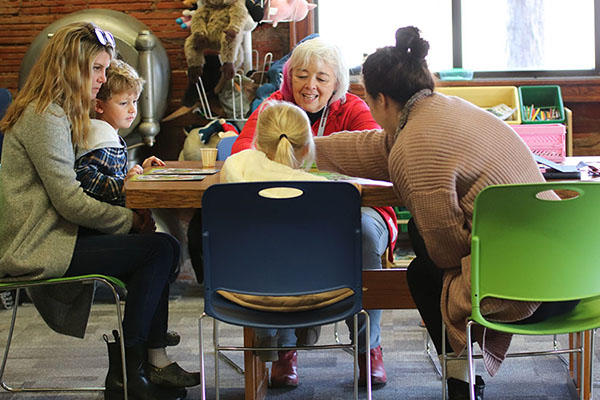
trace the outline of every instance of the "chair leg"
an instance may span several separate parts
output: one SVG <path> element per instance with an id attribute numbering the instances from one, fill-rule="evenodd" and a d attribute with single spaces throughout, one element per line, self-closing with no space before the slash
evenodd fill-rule
<path id="1" fill-rule="evenodd" d="M 219 400 L 220 396 L 219 389 L 219 356 L 218 358 L 219 350 L 218 327 L 218 321 L 215 319 L 213 319 L 213 337 L 214 351 L 215 385 L 215 400 Z"/>
<path id="2" fill-rule="evenodd" d="M 99 281 L 104 283 L 112 290 L 113 298 L 115 303 L 117 318 L 117 325 L 119 333 L 119 339 L 121 356 L 122 370 L 123 384 L 124 396 L 124 400 L 128 400 L 127 378 L 126 363 L 126 359 L 124 339 L 122 321 L 123 320 L 122 315 L 120 301 L 120 296 L 118 292 L 114 286 L 108 282 L 102 279 L 96 279 Z"/>
<path id="3" fill-rule="evenodd" d="M 468 362 L 469 370 L 469 394 L 471 400 L 475 400 L 475 390 L 474 386 L 476 381 L 475 376 L 474 370 L 473 351 L 473 346 L 471 336 L 471 328 L 473 324 L 473 321 L 468 321 L 466 329 L 467 351 Z"/>
<path id="4" fill-rule="evenodd" d="M 354 371 L 354 400 L 358 400 L 358 380 L 359 374 L 358 367 L 358 340 L 355 340 L 353 345 Z M 354 338 L 358 339 L 358 314 L 354 314 L 353 320 Z"/>
<path id="5" fill-rule="evenodd" d="M 446 392 L 447 370 L 447 360 L 446 337 L 446 331 L 444 322 L 442 320 L 442 360 L 441 364 L 442 375 L 441 373 L 442 381 L 442 400 L 446 400 Z"/>
<path id="6" fill-rule="evenodd" d="M 15 303 L 13 306 L 13 310 L 6 345 L 2 361 L 0 368 L 0 384 L 2 388 L 8 391 L 14 391 L 14 389 L 6 385 L 3 379 L 3 377 L 7 361 L 11 343 L 15 324 L 17 311 L 19 303 L 20 292 L 20 288 L 16 288 Z"/>
<path id="7" fill-rule="evenodd" d="M 201 385 L 201 400 L 206 400 L 206 381 L 205 374 L 204 353 L 203 341 L 202 326 L 202 319 L 208 315 L 203 312 L 198 320 L 199 342 L 199 354 Z"/>
<path id="8" fill-rule="evenodd" d="M 371 364 L 370 355 L 370 318 L 368 314 L 365 310 L 361 310 L 365 317 L 366 325 L 365 339 L 366 341 L 366 366 L 367 372 L 366 370 L 367 388 L 367 399 L 372 400 Z M 355 334 L 355 341 L 357 344 L 357 346 L 355 350 L 355 354 L 359 353 L 358 352 L 358 336 Z"/>

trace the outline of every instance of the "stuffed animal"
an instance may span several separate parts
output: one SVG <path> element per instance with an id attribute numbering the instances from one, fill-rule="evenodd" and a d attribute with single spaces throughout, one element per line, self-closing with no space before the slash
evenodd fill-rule
<path id="1" fill-rule="evenodd" d="M 271 0 L 270 3 L 269 14 L 268 18 L 273 21 L 273 27 L 276 27 L 279 22 L 284 20 L 289 21 L 299 21 L 303 19 L 307 16 L 308 12 L 316 7 L 316 4 L 309 3 L 305 0 Z"/>
<path id="2" fill-rule="evenodd" d="M 242 65 L 243 59 L 243 50 L 241 44 L 245 31 L 251 31 L 257 26 L 248 13 L 244 0 L 204 0 L 203 4 L 198 7 L 192 18 L 190 28 L 191 33 L 185 42 L 185 54 L 189 69 L 188 72 L 198 76 L 202 75 L 202 70 L 205 63 L 204 51 L 208 49 L 214 49 L 219 51 L 222 64 L 221 70 L 226 81 L 234 77 L 236 69 Z"/>
<path id="3" fill-rule="evenodd" d="M 198 6 L 197 0 L 183 0 L 183 3 L 186 9 L 182 11 L 182 16 L 176 19 L 175 22 L 183 29 L 189 28 L 193 14 L 195 13 Z"/>
<path id="4" fill-rule="evenodd" d="M 183 29 L 187 29 L 190 25 L 191 20 L 193 15 L 195 12 L 195 10 L 188 10 L 190 9 L 182 11 L 182 16 L 176 19 L 175 22 Z"/>
<path id="5" fill-rule="evenodd" d="M 212 120 L 204 126 L 200 127 L 186 127 L 184 130 L 186 137 L 183 148 L 179 155 L 179 161 L 190 160 L 202 160 L 200 149 L 203 148 L 216 148 L 219 141 L 223 138 L 229 136 L 237 136 L 239 133 L 235 126 L 226 122 L 224 119 Z"/>

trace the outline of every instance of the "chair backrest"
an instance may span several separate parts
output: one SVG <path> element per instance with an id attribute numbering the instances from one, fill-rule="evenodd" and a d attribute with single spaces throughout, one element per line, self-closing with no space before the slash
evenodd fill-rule
<path id="1" fill-rule="evenodd" d="M 238 136 L 230 136 L 221 139 L 217 144 L 217 161 L 223 161 L 231 155 L 232 147 Z"/>
<path id="2" fill-rule="evenodd" d="M 561 301 L 600 296 L 600 183 L 591 182 L 557 183 L 523 184 L 490 186 L 481 191 L 475 200 L 472 237 L 471 272 L 473 315 L 479 315 L 479 302 L 487 296 L 524 301 Z M 547 190 L 560 190 L 561 197 L 569 193 L 578 195 L 561 200 Z"/>
<path id="3" fill-rule="evenodd" d="M 202 198 L 204 263 L 205 311 L 208 315 L 232 323 L 237 323 L 220 317 L 219 312 L 213 305 L 218 297 L 217 290 L 261 296 L 305 295 L 345 288 L 349 288 L 355 292 L 351 309 L 347 311 L 348 317 L 362 309 L 361 237 L 360 194 L 351 184 L 339 182 L 254 182 L 218 184 L 207 189 Z M 294 197 L 278 198 L 265 197 L 279 190 Z"/>

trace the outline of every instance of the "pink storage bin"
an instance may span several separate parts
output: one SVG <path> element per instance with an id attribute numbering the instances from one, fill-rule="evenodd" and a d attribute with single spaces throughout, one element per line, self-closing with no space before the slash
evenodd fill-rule
<path id="1" fill-rule="evenodd" d="M 535 125 L 510 125 L 524 141 L 533 153 L 552 161 L 556 162 L 560 162 L 564 161 L 566 154 L 565 145 L 566 129 L 564 124 L 539 124 Z"/>

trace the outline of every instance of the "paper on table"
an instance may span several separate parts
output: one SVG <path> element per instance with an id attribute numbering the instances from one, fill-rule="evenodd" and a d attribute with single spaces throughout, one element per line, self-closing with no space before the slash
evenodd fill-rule
<path id="1" fill-rule="evenodd" d="M 329 180 L 336 181 L 340 181 L 360 184 L 361 185 L 369 185 L 390 187 L 394 185 L 390 182 L 386 181 L 375 180 L 364 178 L 357 177 L 353 177 L 338 173 L 326 171 L 312 170 L 311 169 L 310 173 L 316 175 L 325 177 Z"/>
<path id="2" fill-rule="evenodd" d="M 171 174 L 167 175 L 149 174 L 142 174 L 140 175 L 136 175 L 130 179 L 137 181 L 196 181 L 203 180 L 207 175 L 193 175 L 189 174 L 185 175 L 181 175 Z"/>
<path id="3" fill-rule="evenodd" d="M 219 171 L 219 169 L 213 168 L 153 168 L 146 173 L 156 175 L 186 175 L 190 174 L 195 175 L 209 175 L 214 174 Z"/>

